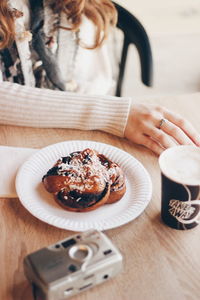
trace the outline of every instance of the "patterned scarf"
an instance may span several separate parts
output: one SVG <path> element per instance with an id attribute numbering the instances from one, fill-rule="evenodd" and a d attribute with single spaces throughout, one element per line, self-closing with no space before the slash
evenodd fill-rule
<path id="1" fill-rule="evenodd" d="M 49 48 L 46 42 L 46 37 L 44 33 L 43 27 L 44 23 L 44 11 L 43 0 L 30 0 L 31 14 L 31 31 L 33 36 L 32 40 L 32 44 L 30 45 L 33 58 L 36 54 L 39 57 L 34 61 L 36 66 L 38 60 L 42 61 L 42 65 L 34 68 L 34 64 L 33 67 L 37 87 L 46 87 L 54 89 L 58 89 L 63 91 L 66 89 L 64 81 L 61 77 L 61 73 L 58 66 L 55 56 Z M 20 61 L 19 55 L 15 41 L 12 46 L 0 51 L 0 64 L 4 80 L 21 84 L 25 84 L 22 68 Z"/>
<path id="2" fill-rule="evenodd" d="M 46 43 L 46 37 L 44 33 L 43 27 L 44 23 L 44 10 L 43 1 L 41 0 L 30 0 L 31 10 L 31 30 L 33 35 L 32 44 L 33 49 L 35 50 L 42 62 L 43 67 L 46 72 L 47 77 L 54 86 L 58 89 L 63 91 L 65 90 L 65 86 L 64 81 L 61 77 L 61 73 L 57 64 L 56 58 L 48 47 Z"/>
<path id="3" fill-rule="evenodd" d="M 6 49 L 1 50 L 0 53 L 0 68 L 3 76 L 3 80 L 24 85 L 25 83 L 20 60 L 17 48 L 15 41 L 12 46 Z"/>

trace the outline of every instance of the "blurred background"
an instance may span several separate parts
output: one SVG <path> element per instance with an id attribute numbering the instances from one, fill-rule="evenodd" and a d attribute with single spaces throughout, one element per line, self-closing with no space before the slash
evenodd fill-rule
<path id="1" fill-rule="evenodd" d="M 154 66 L 154 79 L 152 88 L 145 87 L 141 82 L 140 77 L 140 69 L 137 51 L 131 46 L 129 53 L 126 71 L 125 80 L 123 91 L 123 95 L 139 97 L 149 96 L 172 95 L 200 92 L 200 0 L 121 0 L 116 0 L 116 2 L 126 8 L 138 18 L 145 28 L 150 39 L 153 54 Z"/>

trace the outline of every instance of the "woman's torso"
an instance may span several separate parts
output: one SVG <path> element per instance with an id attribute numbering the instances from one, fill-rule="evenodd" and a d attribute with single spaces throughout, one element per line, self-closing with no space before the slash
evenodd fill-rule
<path id="1" fill-rule="evenodd" d="M 51 45 L 50 50 L 54 57 L 66 89 L 69 91 L 87 94 L 113 94 L 115 83 L 112 73 L 110 58 L 109 47 L 108 43 L 105 43 L 99 48 L 92 50 L 86 48 L 78 45 L 78 39 L 87 46 L 92 46 L 93 44 L 95 32 L 95 27 L 91 21 L 85 17 L 83 17 L 82 24 L 78 33 L 78 35 L 69 30 L 59 29 L 56 33 L 56 43 L 54 40 L 54 45 Z M 28 0 L 11 0 L 10 2 L 13 7 L 23 12 L 24 16 L 16 20 L 16 29 L 17 35 L 16 42 L 16 46 L 21 64 L 21 67 L 24 78 L 24 84 L 31 86 L 38 86 L 39 84 L 43 87 L 55 88 L 51 83 L 50 85 L 48 79 L 37 84 L 38 79 L 36 75 L 36 68 L 41 65 L 40 59 L 31 46 L 30 35 L 23 33 L 28 33 L 30 29 L 30 19 L 31 15 Z M 48 5 L 48 0 L 45 0 L 44 19 L 44 24 L 43 29 L 46 35 L 53 30 L 51 27 L 54 20 L 52 20 L 58 16 L 55 16 Z M 59 15 L 59 23 L 64 27 L 69 27 L 69 23 L 64 12 Z M 5 75 L 3 80 L 6 80 Z M 43 74 L 45 73 L 43 69 Z"/>

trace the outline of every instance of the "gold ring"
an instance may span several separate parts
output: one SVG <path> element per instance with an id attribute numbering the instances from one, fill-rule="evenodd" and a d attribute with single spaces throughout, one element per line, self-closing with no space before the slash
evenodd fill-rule
<path id="1" fill-rule="evenodd" d="M 160 121 L 158 128 L 161 129 L 161 128 L 166 121 L 166 119 L 162 118 Z"/>

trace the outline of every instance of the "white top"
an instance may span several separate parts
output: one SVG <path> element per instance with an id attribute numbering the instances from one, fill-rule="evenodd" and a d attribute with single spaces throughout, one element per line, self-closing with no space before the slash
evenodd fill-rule
<path id="1" fill-rule="evenodd" d="M 47 127 L 56 127 L 86 129 L 100 129 L 123 137 L 131 102 L 131 98 L 119 98 L 110 96 L 106 96 L 113 87 L 113 80 L 107 45 L 105 43 L 102 47 L 95 50 L 90 50 L 80 47 L 77 56 L 77 62 L 75 68 L 76 81 L 78 82 L 79 89 L 76 94 L 74 93 L 55 91 L 34 88 L 35 82 L 32 70 L 32 63 L 30 57 L 29 40 L 25 38 L 16 40 L 18 50 L 25 80 L 25 86 L 1 81 L 3 76 L 0 76 L 0 120 L 1 124 L 10 124 L 22 126 Z M 30 17 L 28 0 L 10 0 L 11 6 L 23 11 L 24 16 L 16 20 L 16 31 L 18 37 L 29 29 L 29 21 Z M 80 38 L 87 44 L 92 44 L 95 29 L 91 22 L 84 16 L 80 32 Z M 67 42 L 65 38 L 65 30 L 62 30 L 63 36 L 59 40 L 59 46 L 62 50 Z M 64 58 L 59 62 L 62 70 L 64 65 Z"/>

